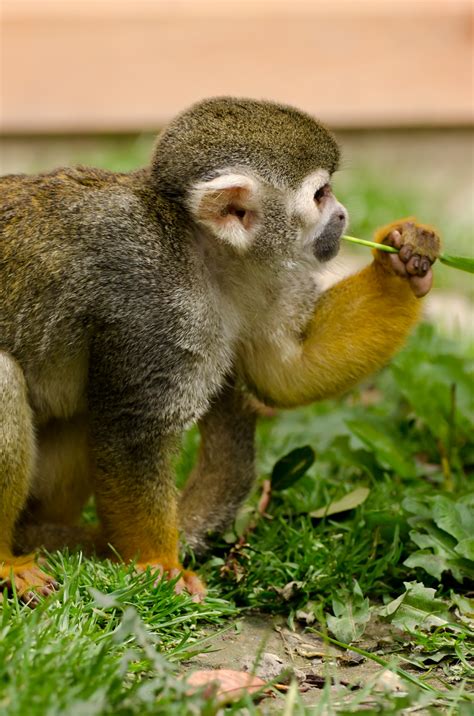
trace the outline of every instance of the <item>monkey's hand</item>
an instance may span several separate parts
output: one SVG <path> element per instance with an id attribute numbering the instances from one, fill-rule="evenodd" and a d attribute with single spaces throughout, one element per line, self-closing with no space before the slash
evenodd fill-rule
<path id="1" fill-rule="evenodd" d="M 8 590 L 14 589 L 23 602 L 27 603 L 30 606 L 35 606 L 38 602 L 38 594 L 44 596 L 49 596 L 57 588 L 57 584 L 53 578 L 42 571 L 36 562 L 33 554 L 17 557 L 0 558 L 0 590 L 6 586 Z"/>
<path id="2" fill-rule="evenodd" d="M 392 223 L 377 230 L 375 236 L 375 241 L 387 244 L 399 249 L 399 253 L 395 254 L 374 250 L 375 260 L 389 272 L 401 277 L 406 278 L 414 295 L 419 298 L 427 294 L 431 290 L 433 278 L 431 266 L 440 254 L 441 243 L 439 238 L 432 227 L 418 223 L 412 218 L 407 218 Z"/>
<path id="3" fill-rule="evenodd" d="M 205 597 L 206 589 L 203 583 L 193 571 L 185 570 L 178 566 L 168 567 L 160 563 L 156 564 L 152 563 L 139 563 L 136 566 L 137 570 L 141 572 L 149 569 L 153 572 L 157 572 L 158 581 L 164 576 L 168 579 L 174 579 L 179 577 L 175 585 L 175 592 L 179 594 L 186 591 L 193 597 L 193 601 L 200 602 Z"/>

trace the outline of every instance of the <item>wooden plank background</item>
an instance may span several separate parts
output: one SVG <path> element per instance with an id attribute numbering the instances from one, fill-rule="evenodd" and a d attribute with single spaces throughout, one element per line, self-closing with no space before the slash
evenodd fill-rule
<path id="1" fill-rule="evenodd" d="M 204 96 L 228 94 L 270 98 L 295 104 L 336 127 L 446 126 L 471 124 L 473 117 L 473 42 L 472 3 L 468 0 L 252 0 L 62 0 L 2 0 L 0 114 L 2 132 L 6 134 L 65 132 L 153 131 L 186 105 Z"/>

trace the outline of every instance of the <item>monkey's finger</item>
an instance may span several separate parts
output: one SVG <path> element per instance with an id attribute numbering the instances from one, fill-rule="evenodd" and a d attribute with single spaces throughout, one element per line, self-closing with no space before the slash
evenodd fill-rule
<path id="1" fill-rule="evenodd" d="M 181 576 L 176 582 L 174 588 L 175 593 L 177 594 L 181 594 L 186 590 L 186 586 L 184 578 Z M 180 572 L 179 570 L 170 570 L 172 571 L 168 575 L 170 579 L 176 578 Z"/>
<path id="2" fill-rule="evenodd" d="M 164 571 L 163 567 L 160 565 L 153 565 L 153 572 L 156 576 L 156 577 L 153 582 L 153 587 L 157 587 L 162 580 L 163 579 Z M 141 571 L 145 571 L 142 569 L 138 570 Z"/>
<path id="3" fill-rule="evenodd" d="M 401 247 L 401 248 L 399 252 L 399 257 L 404 263 L 408 262 L 411 257 L 413 253 L 413 246 L 408 243 Z"/>
<path id="4" fill-rule="evenodd" d="M 388 234 L 383 241 L 383 243 L 394 247 L 395 248 L 400 248 L 402 244 L 401 232 L 397 228 Z"/>
<path id="5" fill-rule="evenodd" d="M 184 571 L 184 578 L 186 586 L 187 591 L 193 596 L 193 601 L 197 602 L 201 602 L 204 598 L 206 594 L 206 588 L 204 584 L 197 575 L 189 571 Z"/>
<path id="6" fill-rule="evenodd" d="M 418 276 L 420 271 L 421 263 L 421 256 L 418 254 L 414 254 L 409 260 L 406 264 L 406 268 L 407 272 L 410 276 Z"/>
<path id="7" fill-rule="evenodd" d="M 431 263 L 428 257 L 423 256 L 421 259 L 419 274 L 420 276 L 424 276 L 427 274 L 431 267 Z"/>
<path id="8" fill-rule="evenodd" d="M 427 274 L 423 276 L 414 276 L 410 277 L 409 282 L 412 291 L 416 297 L 420 298 L 426 295 L 431 289 L 433 281 L 433 273 L 430 269 Z"/>
<path id="9" fill-rule="evenodd" d="M 48 582 L 46 583 L 42 586 L 37 588 L 38 593 L 45 597 L 49 597 L 50 596 L 57 590 L 59 585 L 53 580 L 52 582 Z"/>
<path id="10" fill-rule="evenodd" d="M 17 576 L 21 579 L 25 581 L 30 587 L 34 588 L 38 587 L 42 587 L 47 584 L 52 584 L 55 580 L 51 577 L 42 572 L 34 566 L 30 568 L 21 570 L 17 572 Z"/>
<path id="11" fill-rule="evenodd" d="M 405 278 L 409 276 L 407 271 L 406 264 L 400 259 L 398 254 L 389 254 L 388 256 L 391 267 L 394 272 L 400 277 Z"/>
<path id="12" fill-rule="evenodd" d="M 40 604 L 40 600 L 38 596 L 35 592 L 31 591 L 24 591 L 20 596 L 20 601 L 22 602 L 31 609 L 36 608 Z"/>

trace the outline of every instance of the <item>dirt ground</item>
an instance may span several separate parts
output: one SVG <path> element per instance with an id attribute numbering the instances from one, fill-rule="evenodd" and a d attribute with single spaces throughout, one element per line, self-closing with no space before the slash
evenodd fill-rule
<path id="1" fill-rule="evenodd" d="M 368 685 L 375 685 L 376 691 L 404 691 L 405 684 L 402 679 L 370 659 L 364 657 L 353 651 L 345 651 L 325 644 L 323 640 L 308 630 L 301 628 L 291 631 L 282 617 L 273 618 L 265 615 L 252 615 L 244 618 L 222 633 L 209 632 L 208 651 L 191 659 L 183 668 L 184 675 L 197 670 L 220 669 L 230 669 L 252 673 L 264 680 L 278 684 L 277 689 L 280 695 L 271 695 L 259 703 L 263 714 L 280 713 L 292 677 L 296 679 L 303 702 L 308 706 L 314 706 L 320 701 L 326 678 L 331 680 L 331 697 L 340 701 L 350 700 L 356 692 Z M 369 652 L 381 650 L 386 661 L 391 662 L 391 657 L 385 651 L 393 636 L 385 624 L 377 623 L 370 626 L 359 647 Z M 430 675 L 431 683 L 441 686 L 434 670 Z M 402 663 L 405 671 L 412 671 L 412 666 Z M 422 673 L 413 666 L 413 674 L 420 677 Z"/>

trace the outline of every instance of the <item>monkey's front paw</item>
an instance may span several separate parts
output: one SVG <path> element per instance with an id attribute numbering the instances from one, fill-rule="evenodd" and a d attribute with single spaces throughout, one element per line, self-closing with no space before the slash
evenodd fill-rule
<path id="1" fill-rule="evenodd" d="M 431 266 L 439 255 L 441 246 L 439 237 L 432 228 L 418 223 L 411 219 L 392 224 L 387 229 L 387 234 L 383 229 L 376 233 L 382 242 L 399 249 L 399 254 L 389 254 L 378 252 L 378 258 L 384 262 L 385 266 L 397 275 L 408 280 L 411 289 L 417 298 L 427 294 L 432 287 L 433 277 Z"/>
<path id="2" fill-rule="evenodd" d="M 138 563 L 136 567 L 138 571 L 145 571 L 147 568 L 158 573 L 160 580 L 164 577 L 171 580 L 179 577 L 174 588 L 176 593 L 180 594 L 185 591 L 192 595 L 193 601 L 199 602 L 203 600 L 206 594 L 206 589 L 204 584 L 194 572 L 189 570 L 185 570 L 179 566 L 167 566 L 159 562 L 151 563 Z"/>
<path id="3" fill-rule="evenodd" d="M 54 578 L 42 571 L 36 562 L 34 555 L 27 555 L 19 557 L 3 559 L 0 556 L 0 588 L 6 587 L 10 590 L 14 589 L 23 602 L 32 607 L 36 606 L 39 602 L 38 595 L 49 596 L 57 589 L 58 585 Z"/>

